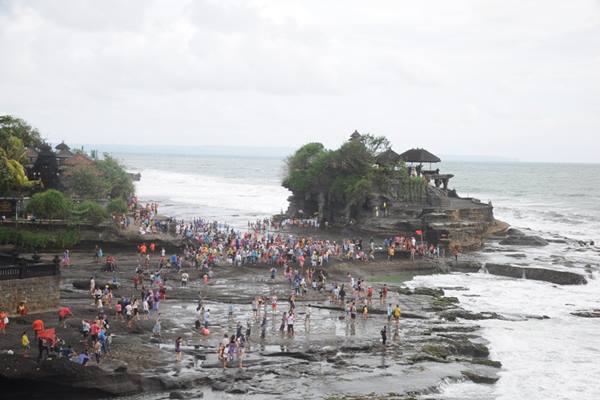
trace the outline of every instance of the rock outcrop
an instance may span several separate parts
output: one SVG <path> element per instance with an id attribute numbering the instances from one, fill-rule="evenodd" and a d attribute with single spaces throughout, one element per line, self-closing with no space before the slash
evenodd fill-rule
<path id="1" fill-rule="evenodd" d="M 542 268 L 524 267 L 519 267 L 506 264 L 493 264 L 489 263 L 485 265 L 486 270 L 491 274 L 511 277 L 544 281 L 562 285 L 573 285 L 586 284 L 587 280 L 584 276 L 577 273 L 566 271 L 562 271 Z"/>

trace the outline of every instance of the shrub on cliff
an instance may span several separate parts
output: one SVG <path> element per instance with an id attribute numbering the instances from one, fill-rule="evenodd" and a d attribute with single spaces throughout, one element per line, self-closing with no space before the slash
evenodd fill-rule
<path id="1" fill-rule="evenodd" d="M 27 212 L 32 214 L 38 218 L 49 219 L 63 219 L 67 217 L 71 208 L 71 203 L 62 193 L 54 189 L 49 189 L 49 190 L 33 195 L 27 206 Z"/>
<path id="2" fill-rule="evenodd" d="M 106 197 L 110 189 L 109 186 L 109 182 L 101 176 L 100 172 L 94 166 L 77 166 L 70 171 L 70 175 L 66 178 L 65 185 L 70 193 L 78 198 L 91 199 L 102 199 Z"/>
<path id="3" fill-rule="evenodd" d="M 107 220 L 109 216 L 107 210 L 103 208 L 100 204 L 94 201 L 90 200 L 86 200 L 74 206 L 71 212 L 72 219 L 76 222 L 85 221 L 90 222 L 94 224 L 98 224 Z"/>
<path id="4" fill-rule="evenodd" d="M 0 227 L 0 244 L 11 244 L 23 249 L 31 250 L 35 249 L 54 248 L 71 248 L 79 242 L 79 236 L 76 231 L 71 230 L 56 232 L 47 232 L 31 231 L 20 229 L 18 230 L 11 228 Z"/>
<path id="5" fill-rule="evenodd" d="M 108 203 L 107 210 L 109 213 L 116 214 L 123 214 L 127 213 L 128 209 L 128 207 L 126 201 L 120 198 L 116 199 L 113 199 Z"/>
<path id="6" fill-rule="evenodd" d="M 310 143 L 303 146 L 286 160 L 287 172 L 282 184 L 296 195 L 305 199 L 310 198 L 318 204 L 320 218 L 329 218 L 325 216 L 330 213 L 333 207 L 343 210 L 346 218 L 350 218 L 354 210 L 360 208 L 375 189 L 380 189 L 386 185 L 399 174 L 407 175 L 405 169 L 394 169 L 384 174 L 382 170 L 375 167 L 375 158 L 378 153 L 390 147 L 389 141 L 383 136 L 363 135 L 347 141 L 335 150 L 328 150 L 320 143 Z"/>
<path id="7" fill-rule="evenodd" d="M 125 200 L 127 200 L 135 191 L 134 185 L 131 178 L 124 168 L 118 161 L 107 154 L 104 154 L 104 159 L 96 161 L 95 166 L 101 174 L 109 188 L 108 195 L 113 199 L 119 198 Z"/>

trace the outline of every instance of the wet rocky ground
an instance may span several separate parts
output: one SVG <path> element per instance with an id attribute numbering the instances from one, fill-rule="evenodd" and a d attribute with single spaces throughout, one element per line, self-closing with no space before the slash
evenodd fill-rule
<path id="1" fill-rule="evenodd" d="M 125 395 L 138 399 L 171 398 L 287 398 L 378 398 L 401 398 L 419 395 L 435 396 L 440 383 L 467 380 L 483 384 L 493 384 L 498 378 L 500 363 L 489 359 L 489 352 L 478 332 L 477 320 L 502 316 L 470 314 L 462 309 L 455 298 L 445 297 L 442 289 L 428 288 L 408 289 L 401 284 L 416 274 L 440 272 L 445 262 L 437 260 L 408 261 L 383 259 L 368 263 L 335 261 L 325 268 L 329 282 L 347 283 L 347 272 L 378 289 L 387 281 L 390 288 L 388 302 L 401 305 L 403 315 L 399 325 L 386 321 L 385 308 L 375 295 L 368 319 L 347 320 L 339 305 L 330 303 L 328 293 L 311 290 L 297 301 L 298 318 L 293 338 L 279 332 L 281 312 L 286 311 L 290 287 L 279 271 L 276 281 L 270 281 L 268 266 L 235 267 L 229 266 L 214 267 L 215 275 L 208 284 L 203 284 L 198 271 L 188 268 L 191 278 L 187 288 L 181 288 L 178 275 L 174 271 L 167 274 L 167 300 L 161 302 L 162 338 L 158 340 L 152 338 L 151 331 L 156 315 L 147 320 L 135 321 L 132 328 L 112 316 L 111 329 L 115 336 L 110 353 L 98 365 L 94 362 L 83 368 L 63 359 L 50 359 L 38 365 L 30 358 L 24 358 L 18 346 L 18 334 L 36 318 L 43 318 L 48 326 L 57 326 L 55 311 L 29 316 L 22 321 L 13 320 L 6 336 L 0 337 L 2 369 L 0 379 L 18 399 L 25 393 L 48 398 L 48 393 L 63 395 L 78 390 L 80 397 L 110 398 Z M 64 268 L 62 274 L 62 304 L 72 308 L 75 316 L 68 320 L 67 328 L 57 328 L 57 334 L 79 351 L 83 346 L 78 330 L 81 318 L 92 319 L 96 311 L 86 290 L 88 280 L 93 274 L 99 284 L 112 281 L 113 276 L 94 263 L 89 250 L 72 254 L 73 266 Z M 252 328 L 243 369 L 236 366 L 225 369 L 217 358 L 216 349 L 224 334 L 233 335 L 237 322 Z M 119 266 L 115 296 L 134 296 L 132 278 L 137 262 L 135 254 L 121 251 L 117 255 Z M 258 318 L 252 315 L 251 302 L 255 296 L 270 296 L 274 294 L 280 299 L 276 314 L 267 306 L 267 323 L 263 339 L 260 326 L 265 309 Z M 210 309 L 210 336 L 202 336 L 195 328 L 196 306 L 199 299 Z M 184 337 L 183 362 L 175 363 L 174 342 L 177 336 Z M 380 340 L 380 329 L 388 325 L 388 344 L 384 347 Z M 307 303 L 311 305 L 310 325 L 304 323 Z M 234 311 L 232 318 L 227 314 L 231 304 Z M 7 349 L 14 349 L 15 355 L 6 354 Z M 38 385 L 34 391 L 30 383 Z"/>

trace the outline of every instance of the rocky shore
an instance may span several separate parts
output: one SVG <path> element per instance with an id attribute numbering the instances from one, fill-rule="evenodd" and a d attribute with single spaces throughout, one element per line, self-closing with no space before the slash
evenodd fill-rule
<path id="1" fill-rule="evenodd" d="M 1 362 L 0 381 L 17 399 L 23 396 L 53 398 L 77 392 L 82 398 L 102 398 L 129 395 L 145 398 L 155 392 L 157 396 L 198 397 L 200 391 L 218 398 L 220 393 L 237 393 L 252 397 L 277 397 L 300 398 L 309 394 L 315 398 L 344 394 L 350 395 L 393 392 L 399 394 L 433 393 L 442 381 L 468 380 L 490 383 L 496 380 L 499 363 L 490 359 L 486 344 L 477 334 L 478 326 L 471 322 L 458 322 L 456 316 L 449 318 L 447 312 L 456 312 L 460 319 L 465 313 L 455 299 L 444 296 L 443 290 L 432 288 L 408 290 L 401 283 L 416 274 L 439 272 L 443 267 L 439 260 L 407 261 L 388 261 L 384 259 L 369 263 L 335 261 L 327 267 L 328 281 L 344 282 L 348 272 L 378 287 L 391 280 L 389 301 L 402 307 L 403 317 L 398 327 L 387 322 L 385 307 L 375 298 L 368 320 L 345 321 L 340 307 L 330 303 L 325 292 L 311 291 L 297 303 L 301 319 L 306 304 L 310 303 L 313 309 L 309 329 L 300 322 L 294 339 L 278 333 L 280 315 L 269 312 L 265 339 L 260 338 L 260 322 L 252 317 L 250 303 L 255 295 L 278 295 L 282 311 L 290 285 L 280 277 L 271 283 L 266 266 L 235 267 L 223 266 L 215 268 L 215 277 L 206 285 L 202 283 L 198 271 L 191 269 L 190 287 L 180 288 L 176 272 L 169 273 L 167 280 L 167 299 L 161 306 L 162 338 L 157 340 L 151 336 L 152 320 L 135 322 L 131 328 L 117 319 L 111 318 L 111 330 L 115 336 L 109 355 L 98 365 L 81 366 L 61 358 L 51 358 L 38 365 L 35 360 L 37 349 L 28 358 L 24 358 L 18 345 L 20 332 L 30 327 L 33 319 L 41 318 L 50 326 L 56 327 L 56 314 L 51 312 L 12 319 L 6 335 L 0 335 Z M 95 263 L 89 251 L 75 251 L 72 257 L 73 265 L 62 270 L 61 303 L 72 308 L 75 317 L 68 320 L 67 328 L 57 327 L 57 335 L 81 351 L 80 319 L 92 319 L 95 313 L 85 284 L 93 274 L 99 283 L 110 282 L 113 276 Z M 216 357 L 216 347 L 223 334 L 234 332 L 236 321 L 251 325 L 252 333 L 244 369 L 233 368 L 224 370 Z M 113 253 L 119 259 L 118 285 L 114 291 L 116 297 L 132 294 L 132 275 L 138 260 L 132 251 L 118 250 Z M 194 328 L 195 305 L 200 296 L 211 310 L 211 335 L 202 337 Z M 173 350 L 176 336 L 185 337 L 183 362 L 176 364 Z M 379 332 L 385 324 L 390 330 L 388 346 L 381 346 Z M 226 311 L 232 303 L 236 315 L 231 320 Z"/>

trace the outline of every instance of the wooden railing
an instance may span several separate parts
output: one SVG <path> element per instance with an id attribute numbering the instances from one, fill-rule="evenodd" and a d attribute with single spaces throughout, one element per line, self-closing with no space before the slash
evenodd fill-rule
<path id="1" fill-rule="evenodd" d="M 53 263 L 49 264 L 39 264 L 20 266 L 0 266 L 0 280 L 22 279 L 38 277 L 52 276 L 60 274 L 60 270 L 58 265 Z"/>

